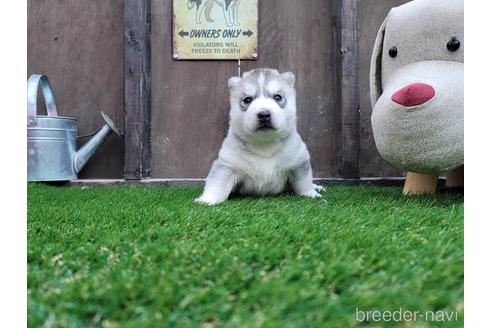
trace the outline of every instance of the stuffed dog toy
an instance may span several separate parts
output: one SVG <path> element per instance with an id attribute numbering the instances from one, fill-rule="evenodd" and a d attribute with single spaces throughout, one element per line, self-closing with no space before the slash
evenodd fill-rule
<path id="1" fill-rule="evenodd" d="M 381 156 L 388 162 L 409 172 L 404 190 L 406 194 L 433 192 L 437 184 L 437 175 L 455 170 L 448 178 L 448 184 L 455 180 L 455 175 L 459 173 L 464 163 L 464 9 L 463 0 L 415 0 L 392 9 L 380 28 L 376 39 L 371 61 L 370 86 L 371 101 L 373 108 L 371 120 L 376 146 Z"/>

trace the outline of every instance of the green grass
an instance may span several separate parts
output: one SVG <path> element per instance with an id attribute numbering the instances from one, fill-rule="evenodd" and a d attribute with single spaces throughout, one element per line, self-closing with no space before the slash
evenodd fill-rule
<path id="1" fill-rule="evenodd" d="M 191 327 L 347 327 L 360 325 L 355 318 L 356 308 L 364 310 L 458 311 L 458 321 L 444 322 L 366 322 L 361 326 L 454 327 L 463 326 L 463 223 L 464 211 L 462 194 L 442 194 L 418 197 L 403 197 L 400 188 L 362 187 L 329 187 L 321 200 L 290 196 L 258 198 L 236 198 L 218 206 L 208 207 L 192 202 L 200 194 L 200 188 L 107 187 L 71 188 L 28 184 L 28 326 L 69 327 L 162 327 L 166 326 Z"/>

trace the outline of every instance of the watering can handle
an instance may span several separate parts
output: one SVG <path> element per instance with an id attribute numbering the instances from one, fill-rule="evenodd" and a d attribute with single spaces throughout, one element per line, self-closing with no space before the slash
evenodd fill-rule
<path id="1" fill-rule="evenodd" d="M 41 88 L 43 95 L 48 116 L 57 116 L 57 110 L 55 101 L 51 87 L 50 83 L 46 75 L 34 74 L 29 77 L 28 81 L 27 92 L 27 125 L 36 125 L 37 121 L 36 117 L 37 115 L 37 99 L 38 87 L 41 83 Z"/>

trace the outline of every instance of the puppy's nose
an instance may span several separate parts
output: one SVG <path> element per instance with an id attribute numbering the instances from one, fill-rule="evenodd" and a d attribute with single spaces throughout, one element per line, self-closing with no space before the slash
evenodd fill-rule
<path id="1" fill-rule="evenodd" d="M 257 114 L 257 115 L 260 122 L 267 122 L 271 120 L 271 115 L 269 111 L 263 110 Z"/>
<path id="2" fill-rule="evenodd" d="M 433 98 L 435 94 L 434 88 L 430 85 L 423 83 L 414 83 L 404 87 L 392 95 L 391 99 L 396 103 L 408 107 L 415 106 L 423 104 Z"/>

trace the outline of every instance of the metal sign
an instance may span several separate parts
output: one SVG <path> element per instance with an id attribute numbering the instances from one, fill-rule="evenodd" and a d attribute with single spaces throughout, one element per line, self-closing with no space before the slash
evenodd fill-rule
<path id="1" fill-rule="evenodd" d="M 173 60 L 190 59 L 233 60 L 240 59 L 257 59 L 258 35 L 258 0 L 173 0 Z"/>

